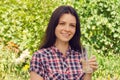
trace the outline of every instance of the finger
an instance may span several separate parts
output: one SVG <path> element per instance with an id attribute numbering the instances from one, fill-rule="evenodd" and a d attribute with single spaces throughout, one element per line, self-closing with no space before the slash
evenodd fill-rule
<path id="1" fill-rule="evenodd" d="M 91 60 L 87 60 L 90 62 L 97 62 L 96 59 L 89 59 Z"/>
<path id="2" fill-rule="evenodd" d="M 98 66 L 98 63 L 96 62 L 90 62 L 89 65 Z"/>
<path id="3" fill-rule="evenodd" d="M 89 64 L 91 68 L 96 69 L 98 68 L 98 63 L 96 62 L 91 62 L 93 63 L 89 63 Z"/>
<path id="4" fill-rule="evenodd" d="M 96 62 L 96 57 L 89 59 L 89 62 Z"/>
<path id="5" fill-rule="evenodd" d="M 96 59 L 96 56 L 94 55 L 92 55 L 90 59 Z"/>
<path id="6" fill-rule="evenodd" d="M 82 64 L 83 59 L 81 57 L 80 62 Z"/>
<path id="7" fill-rule="evenodd" d="M 94 71 L 98 69 L 98 66 L 92 66 L 94 65 L 90 66 Z"/>

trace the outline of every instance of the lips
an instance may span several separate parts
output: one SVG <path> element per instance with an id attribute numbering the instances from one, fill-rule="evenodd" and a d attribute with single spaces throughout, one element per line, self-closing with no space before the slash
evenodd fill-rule
<path id="1" fill-rule="evenodd" d="M 62 37 L 63 36 L 67 38 L 71 35 L 67 33 L 62 33 Z"/>

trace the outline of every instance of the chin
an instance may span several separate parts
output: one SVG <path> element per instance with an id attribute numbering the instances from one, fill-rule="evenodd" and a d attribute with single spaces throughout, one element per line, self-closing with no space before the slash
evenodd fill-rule
<path id="1" fill-rule="evenodd" d="M 69 39 L 64 39 L 61 41 L 65 42 L 69 42 L 71 40 Z"/>

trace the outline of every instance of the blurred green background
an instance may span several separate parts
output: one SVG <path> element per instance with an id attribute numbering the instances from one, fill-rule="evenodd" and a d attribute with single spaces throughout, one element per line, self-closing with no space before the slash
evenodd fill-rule
<path id="1" fill-rule="evenodd" d="M 93 75 L 93 80 L 120 80 L 120 28 L 120 1 L 118 0 L 0 0 L 0 80 L 28 80 L 29 78 L 29 65 L 32 54 L 37 50 L 45 31 L 47 25 L 51 15 L 55 8 L 56 8 L 60 5 L 70 5 L 76 9 L 79 15 L 81 24 L 82 38 L 81 38 L 83 45 L 90 45 L 94 47 L 95 51 L 94 55 L 96 55 L 99 66 L 99 68 Z"/>

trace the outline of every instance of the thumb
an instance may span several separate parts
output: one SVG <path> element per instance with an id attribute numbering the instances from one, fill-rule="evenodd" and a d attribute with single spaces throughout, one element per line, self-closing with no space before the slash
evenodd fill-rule
<path id="1" fill-rule="evenodd" d="M 80 62 L 82 64 L 83 59 L 81 57 Z"/>

